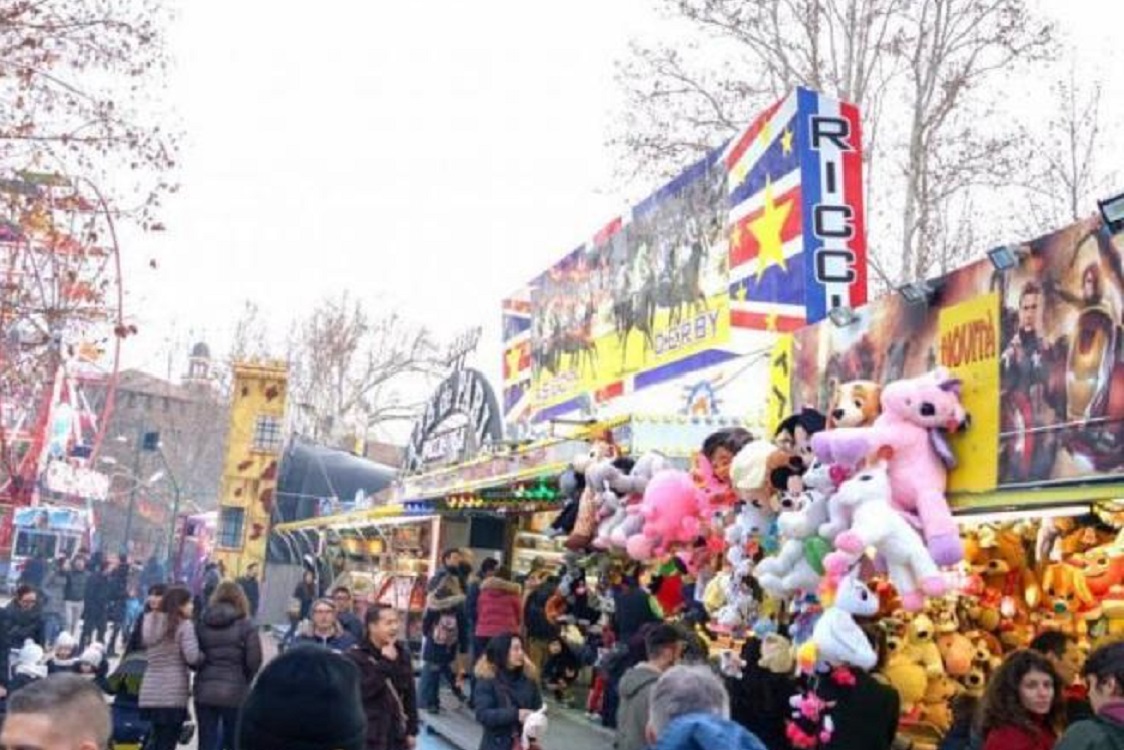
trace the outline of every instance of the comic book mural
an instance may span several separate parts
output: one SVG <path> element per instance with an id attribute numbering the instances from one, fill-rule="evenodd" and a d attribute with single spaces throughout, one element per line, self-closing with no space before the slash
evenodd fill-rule
<path id="1" fill-rule="evenodd" d="M 756 352 L 768 352 L 778 332 L 792 331 L 824 317 L 833 307 L 862 305 L 866 297 L 865 242 L 863 232 L 861 137 L 857 108 L 800 88 L 768 109 L 735 138 L 706 156 L 620 218 L 611 221 L 587 241 L 504 302 L 504 409 L 507 421 L 542 420 L 572 412 L 598 410 L 620 396 L 668 384 L 686 375 L 722 378 L 713 368 Z"/>
<path id="2" fill-rule="evenodd" d="M 950 489 L 963 492 L 1124 474 L 1124 275 L 1121 271 L 1124 235 L 1110 236 L 1098 216 L 1013 248 L 1019 259 L 1017 267 L 1001 273 L 986 259 L 932 282 L 929 304 L 910 304 L 896 292 L 858 311 L 857 321 L 843 328 L 826 321 L 793 334 L 792 402 L 830 410 L 837 385 L 856 380 L 889 381 L 919 375 L 943 364 L 964 380 L 964 401 L 973 418 L 971 430 L 958 438 L 960 465 L 950 476 Z"/>

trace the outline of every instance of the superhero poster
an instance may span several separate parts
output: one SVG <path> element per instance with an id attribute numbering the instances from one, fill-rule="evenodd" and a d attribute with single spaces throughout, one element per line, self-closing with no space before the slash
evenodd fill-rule
<path id="1" fill-rule="evenodd" d="M 836 384 L 854 380 L 890 381 L 920 375 L 943 363 L 965 377 L 965 397 L 979 404 L 973 417 L 975 451 L 983 440 L 994 447 L 994 462 L 964 461 L 950 479 L 951 489 L 982 491 L 996 485 L 1010 487 L 1056 483 L 1124 474 L 1124 279 L 1124 234 L 1110 236 L 1098 215 L 1022 245 L 1011 246 L 1018 265 L 1002 272 L 985 259 L 929 283 L 929 303 L 911 303 L 895 292 L 857 311 L 857 321 L 841 328 L 828 320 L 794 333 L 792 392 L 794 406 L 811 405 L 827 412 Z M 981 420 L 981 411 L 995 414 Z"/>

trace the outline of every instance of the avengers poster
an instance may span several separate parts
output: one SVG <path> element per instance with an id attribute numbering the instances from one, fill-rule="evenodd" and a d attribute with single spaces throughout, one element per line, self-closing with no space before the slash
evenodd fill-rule
<path id="1" fill-rule="evenodd" d="M 919 375 L 940 365 L 966 365 L 966 391 L 989 402 L 992 413 L 998 403 L 998 419 L 973 419 L 974 442 L 990 441 L 997 459 L 983 472 L 995 478 L 989 483 L 980 480 L 980 460 L 963 462 L 950 479 L 953 488 L 980 491 L 996 484 L 1009 487 L 1057 483 L 1124 473 L 1124 234 L 1111 236 L 1097 216 L 1012 248 L 1017 266 L 1001 272 L 985 259 L 929 283 L 928 303 L 911 303 L 895 292 L 861 309 L 855 322 L 841 327 L 827 321 L 794 333 L 792 395 L 793 406 L 812 405 L 827 412 L 836 384 L 854 380 L 889 381 Z M 981 297 L 997 300 L 996 318 L 992 323 L 990 309 L 978 304 Z"/>
<path id="2" fill-rule="evenodd" d="M 1116 473 L 1124 471 L 1124 343 L 1122 337 L 1124 302 L 1124 275 L 1121 271 L 1124 235 L 1110 236 L 1096 217 L 1015 248 L 1021 260 L 1017 268 L 1001 276 L 1002 320 L 1000 371 L 1002 398 L 999 456 L 1000 483 L 1007 484 L 1037 483 Z"/>

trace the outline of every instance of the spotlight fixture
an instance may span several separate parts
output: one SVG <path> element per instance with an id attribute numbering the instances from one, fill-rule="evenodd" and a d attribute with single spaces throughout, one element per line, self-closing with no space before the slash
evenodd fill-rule
<path id="1" fill-rule="evenodd" d="M 848 306 L 840 306 L 831 309 L 828 314 L 829 319 L 836 327 L 843 328 L 849 326 L 857 320 L 858 316 L 854 310 Z"/>
<path id="2" fill-rule="evenodd" d="M 1124 230 L 1124 192 L 1102 201 L 1098 201 L 1099 208 L 1105 223 L 1110 230 L 1114 233 Z"/>
<path id="3" fill-rule="evenodd" d="M 994 267 L 997 271 L 1004 272 L 1014 268 L 1019 264 L 1021 254 L 1015 246 L 1007 245 L 1001 245 L 992 249 L 987 252 L 988 257 Z"/>
<path id="4" fill-rule="evenodd" d="M 906 302 L 912 305 L 919 305 L 928 303 L 930 295 L 933 291 L 929 284 L 923 280 L 919 282 L 910 282 L 898 287 L 897 291 L 902 295 Z"/>

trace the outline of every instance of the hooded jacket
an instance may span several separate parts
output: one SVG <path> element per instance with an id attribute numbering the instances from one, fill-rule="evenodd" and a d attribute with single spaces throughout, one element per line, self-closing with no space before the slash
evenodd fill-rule
<path id="1" fill-rule="evenodd" d="M 666 726 L 652 750 L 740 750 L 768 750 L 757 738 L 742 726 L 729 720 L 709 714 L 689 714 L 675 719 Z"/>
<path id="2" fill-rule="evenodd" d="M 197 635 L 205 661 L 195 678 L 195 700 L 198 705 L 231 708 L 239 707 L 245 700 L 250 683 L 262 664 L 261 642 L 257 632 L 248 618 L 240 616 L 231 604 L 223 602 L 205 610 L 199 624 Z"/>
<path id="3" fill-rule="evenodd" d="M 518 714 L 520 709 L 537 710 L 543 706 L 535 667 L 528 659 L 523 669 L 517 672 L 506 671 L 498 674 L 491 662 L 482 657 L 477 663 L 474 672 L 477 681 L 474 699 L 476 719 L 484 728 L 479 750 L 511 750 L 514 738 L 520 734 L 522 729 Z"/>
<path id="4" fill-rule="evenodd" d="M 504 634 L 519 633 L 521 628 L 522 612 L 521 588 L 517 583 L 493 576 L 482 582 L 478 605 L 475 636 L 479 638 L 489 638 Z"/>
<path id="5" fill-rule="evenodd" d="M 644 750 L 647 746 L 645 730 L 648 721 L 650 692 L 662 674 L 647 663 L 641 663 L 625 672 L 619 683 L 618 690 L 620 701 L 617 713 L 617 729 L 615 746 L 617 750 Z"/>
<path id="6" fill-rule="evenodd" d="M 1124 700 L 1117 700 L 1102 706 L 1101 710 L 1094 718 L 1076 722 L 1067 730 L 1056 745 L 1054 750 L 1124 750 Z"/>
<path id="7" fill-rule="evenodd" d="M 456 592 L 460 587 L 444 586 L 436 590 L 429 592 L 426 599 L 426 608 L 422 624 L 423 634 L 425 638 L 422 655 L 424 661 L 434 664 L 448 664 L 455 660 L 457 653 L 467 646 L 467 618 L 465 610 L 466 596 Z M 457 642 L 452 644 L 436 644 L 433 639 L 434 630 L 443 616 L 451 614 L 457 619 Z"/>
<path id="8" fill-rule="evenodd" d="M 65 601 L 76 602 L 80 602 L 84 601 L 86 584 L 90 574 L 88 568 L 84 568 L 79 570 L 73 568 L 60 574 L 65 578 L 64 595 Z"/>

